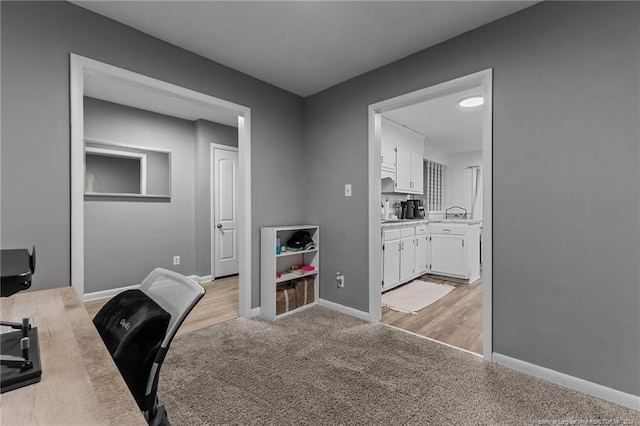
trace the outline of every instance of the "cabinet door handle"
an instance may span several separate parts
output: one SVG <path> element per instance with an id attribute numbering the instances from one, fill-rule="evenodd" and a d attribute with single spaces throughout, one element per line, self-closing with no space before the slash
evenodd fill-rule
<path id="1" fill-rule="evenodd" d="M 462 240 L 462 246 L 464 249 L 464 240 Z"/>

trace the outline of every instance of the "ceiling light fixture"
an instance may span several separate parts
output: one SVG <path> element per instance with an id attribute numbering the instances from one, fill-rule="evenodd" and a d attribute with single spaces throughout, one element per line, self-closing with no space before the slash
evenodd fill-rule
<path id="1" fill-rule="evenodd" d="M 481 96 L 470 96 L 472 97 L 465 98 L 459 101 L 460 106 L 465 108 L 469 108 L 483 105 L 484 103 L 484 98 Z"/>

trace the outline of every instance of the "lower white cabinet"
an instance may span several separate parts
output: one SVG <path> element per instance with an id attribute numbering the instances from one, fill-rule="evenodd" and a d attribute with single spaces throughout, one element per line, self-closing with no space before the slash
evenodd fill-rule
<path id="1" fill-rule="evenodd" d="M 416 226 L 415 231 L 416 235 L 415 242 L 416 245 L 415 250 L 415 260 L 414 271 L 416 275 L 421 275 L 427 272 L 428 268 L 428 250 L 429 244 L 427 232 L 427 224 Z"/>
<path id="2" fill-rule="evenodd" d="M 435 274 L 446 275 L 463 276 L 467 275 L 467 259 L 465 247 L 465 243 L 466 237 L 458 235 L 446 235 L 436 234 L 431 236 L 431 272 Z"/>
<path id="3" fill-rule="evenodd" d="M 428 245 L 426 227 L 426 223 L 416 225 L 403 227 L 383 228 L 382 235 L 382 244 L 383 248 L 382 257 L 382 275 L 383 279 L 382 286 L 382 292 L 404 283 L 426 272 Z"/>
<path id="4" fill-rule="evenodd" d="M 415 269 L 415 238 L 414 236 L 403 238 L 400 242 L 400 281 L 403 282 L 413 277 Z"/>
<path id="5" fill-rule="evenodd" d="M 430 231 L 430 273 L 438 275 L 448 276 L 472 281 L 480 277 L 479 239 L 480 235 L 480 227 L 476 224 L 472 225 L 455 223 L 451 224 L 434 223 L 429 225 Z"/>

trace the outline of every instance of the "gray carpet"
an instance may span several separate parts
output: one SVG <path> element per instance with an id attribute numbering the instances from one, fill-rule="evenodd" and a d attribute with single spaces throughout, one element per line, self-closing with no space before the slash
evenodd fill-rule
<path id="1" fill-rule="evenodd" d="M 175 425 L 235 424 L 242 425 L 320 425 L 432 425 L 465 424 L 480 425 L 559 424 L 640 424 L 640 413 L 539 380 L 503 367 L 486 363 L 477 357 L 379 324 L 373 324 L 319 307 L 315 307 L 270 323 L 238 319 L 181 336 L 174 341 L 161 373 L 159 397 L 168 410 L 170 422 Z"/>

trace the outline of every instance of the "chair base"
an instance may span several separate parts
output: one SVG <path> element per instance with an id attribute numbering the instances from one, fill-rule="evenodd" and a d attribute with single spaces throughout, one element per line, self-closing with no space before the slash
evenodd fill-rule
<path id="1" fill-rule="evenodd" d="M 168 419 L 167 413 L 165 408 L 161 405 L 156 408 L 155 416 L 147 419 L 149 425 L 152 426 L 171 426 L 171 425 Z M 146 413 L 149 415 L 151 413 Z"/>

